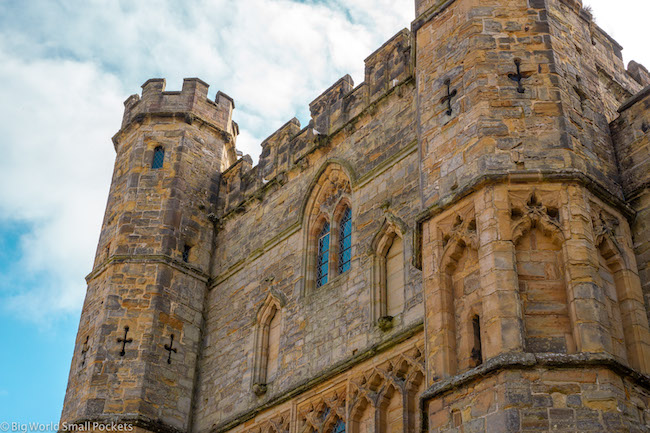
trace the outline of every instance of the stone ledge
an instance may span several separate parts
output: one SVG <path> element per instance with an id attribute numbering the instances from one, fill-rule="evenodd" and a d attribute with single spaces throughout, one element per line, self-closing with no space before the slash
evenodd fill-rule
<path id="1" fill-rule="evenodd" d="M 563 169 L 561 170 L 535 170 L 513 171 L 486 174 L 478 177 L 473 181 L 455 193 L 442 198 L 418 215 L 415 221 L 419 224 L 441 213 L 463 198 L 483 187 L 490 184 L 503 183 L 509 182 L 515 184 L 543 182 L 573 182 L 581 184 L 606 203 L 622 211 L 623 215 L 631 222 L 637 213 L 622 199 L 614 195 L 597 181 L 590 176 L 574 169 Z"/>
<path id="2" fill-rule="evenodd" d="M 197 121 L 219 133 L 224 141 L 231 146 L 235 141 L 234 135 L 225 130 L 220 126 L 213 122 L 191 111 L 182 111 L 155 111 L 139 114 L 135 116 L 122 126 L 120 130 L 111 138 L 116 152 L 117 150 L 119 139 L 126 134 L 126 133 L 133 125 L 142 123 L 145 119 L 149 119 L 157 117 L 162 118 L 171 118 L 190 124 Z"/>
<path id="3" fill-rule="evenodd" d="M 619 113 L 621 113 L 634 105 L 638 102 L 645 98 L 646 96 L 650 95 L 650 84 L 640 91 L 625 101 L 618 110 Z"/>
<path id="4" fill-rule="evenodd" d="M 95 278 L 100 274 L 104 272 L 108 266 L 112 264 L 131 263 L 157 263 L 166 264 L 187 275 L 198 279 L 207 284 L 210 279 L 209 275 L 201 270 L 168 255 L 146 255 L 114 255 L 110 257 L 93 269 L 85 278 L 87 282 Z"/>
<path id="5" fill-rule="evenodd" d="M 557 354 L 549 353 L 506 353 L 487 360 L 481 365 L 465 372 L 436 383 L 423 392 L 421 398 L 421 404 L 441 394 L 475 380 L 502 370 L 517 369 L 526 369 L 545 366 L 559 368 L 569 368 L 594 366 L 608 368 L 621 375 L 629 377 L 638 384 L 650 390 L 650 376 L 641 373 L 622 363 L 609 354 L 599 353 Z"/>

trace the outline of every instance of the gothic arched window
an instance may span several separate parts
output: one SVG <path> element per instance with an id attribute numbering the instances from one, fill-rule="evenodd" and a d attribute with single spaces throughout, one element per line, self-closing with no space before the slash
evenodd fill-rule
<path id="1" fill-rule="evenodd" d="M 350 177 L 345 168 L 337 163 L 328 163 L 322 168 L 311 186 L 308 194 L 305 198 L 302 209 L 304 234 L 303 239 L 305 256 L 303 260 L 304 279 L 301 289 L 302 295 L 306 295 L 312 290 L 331 284 L 339 276 L 343 274 L 342 282 L 349 274 L 353 250 L 351 234 L 352 230 L 351 213 L 353 199 Z"/>
<path id="2" fill-rule="evenodd" d="M 154 169 L 159 169 L 163 167 L 164 157 L 164 148 L 161 146 L 157 146 L 154 150 L 154 154 L 152 160 L 151 168 Z"/>
<path id="3" fill-rule="evenodd" d="M 330 226 L 329 222 L 325 222 L 323 227 L 318 237 L 317 256 L 317 271 L 316 286 L 320 287 L 328 282 L 329 272 Z"/>
<path id="4" fill-rule="evenodd" d="M 350 208 L 346 206 L 339 224 L 339 245 L 338 268 L 338 273 L 341 274 L 349 270 L 351 264 L 352 232 L 352 213 Z"/>

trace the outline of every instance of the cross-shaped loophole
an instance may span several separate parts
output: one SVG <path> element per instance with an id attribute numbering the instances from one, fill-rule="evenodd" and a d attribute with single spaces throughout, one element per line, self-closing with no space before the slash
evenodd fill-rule
<path id="1" fill-rule="evenodd" d="M 441 103 L 446 103 L 447 105 L 447 109 L 446 113 L 447 115 L 451 115 L 453 111 L 452 108 L 451 101 L 452 103 L 452 98 L 456 96 L 457 94 L 457 89 L 451 90 L 450 83 L 450 79 L 446 79 L 448 80 L 445 80 L 446 90 L 447 94 L 441 99 Z"/>
<path id="2" fill-rule="evenodd" d="M 133 342 L 133 338 L 127 338 L 129 327 L 125 325 L 124 330 L 124 337 L 122 338 L 118 338 L 117 341 L 118 343 L 122 343 L 122 349 L 120 353 L 120 357 L 125 355 L 125 347 L 127 343 L 129 343 Z"/>
<path id="3" fill-rule="evenodd" d="M 169 352 L 168 357 L 168 361 L 167 359 L 168 364 L 171 364 L 171 354 L 172 352 L 177 353 L 177 349 L 173 347 L 174 338 L 174 334 L 171 334 L 170 337 L 170 341 L 169 345 L 167 344 L 164 345 L 165 350 L 166 350 Z"/>

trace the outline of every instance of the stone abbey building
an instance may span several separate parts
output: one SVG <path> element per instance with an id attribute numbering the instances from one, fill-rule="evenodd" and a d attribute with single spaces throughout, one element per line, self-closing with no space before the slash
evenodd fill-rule
<path id="1" fill-rule="evenodd" d="M 620 46 L 603 32 L 578 0 L 415 0 L 416 20 L 365 59 L 365 81 L 357 86 L 346 75 L 310 103 L 311 122 L 303 127 L 293 118 L 263 142 L 258 166 L 235 149 L 238 126 L 231 120 L 235 102 L 221 91 L 209 96 L 207 83 L 186 78 L 181 91 L 165 91 L 165 80 L 147 80 L 141 94 L 127 98 L 121 130 L 113 137 L 117 157 L 109 199 L 81 318 L 62 417 L 62 422 L 129 422 L 141 433 L 650 432 L 650 334 L 648 323 L 650 288 L 650 73 L 636 62 L 624 68 Z"/>

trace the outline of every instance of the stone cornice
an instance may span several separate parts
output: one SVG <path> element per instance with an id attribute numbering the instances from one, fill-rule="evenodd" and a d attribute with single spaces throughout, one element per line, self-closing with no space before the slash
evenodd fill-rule
<path id="1" fill-rule="evenodd" d="M 226 143 L 234 143 L 234 138 L 232 134 L 213 122 L 204 118 L 191 111 L 160 111 L 156 112 L 150 112 L 138 114 L 118 131 L 112 138 L 115 150 L 117 151 L 119 140 L 127 134 L 134 124 L 140 125 L 146 120 L 154 118 L 170 118 L 190 124 L 197 122 L 208 127 L 214 131 L 220 134 Z"/>
<path id="2" fill-rule="evenodd" d="M 95 267 L 91 273 L 87 275 L 85 279 L 88 282 L 97 277 L 107 269 L 111 264 L 134 263 L 156 263 L 168 265 L 178 271 L 192 277 L 200 280 L 206 284 L 210 279 L 208 274 L 197 268 L 170 256 L 159 254 L 141 254 L 139 255 L 113 255 Z"/>
<path id="3" fill-rule="evenodd" d="M 539 367 L 570 368 L 600 367 L 609 369 L 630 379 L 640 386 L 650 390 L 650 376 L 645 375 L 620 362 L 611 355 L 603 353 L 558 354 L 550 353 L 505 353 L 488 360 L 479 366 L 458 375 L 437 382 L 424 391 L 420 398 L 423 403 L 437 396 L 476 380 L 503 370 L 524 369 L 530 369 Z"/>
<path id="4" fill-rule="evenodd" d="M 617 111 L 621 113 L 628 109 L 643 99 L 650 94 L 650 84 L 640 91 L 625 101 Z"/>

